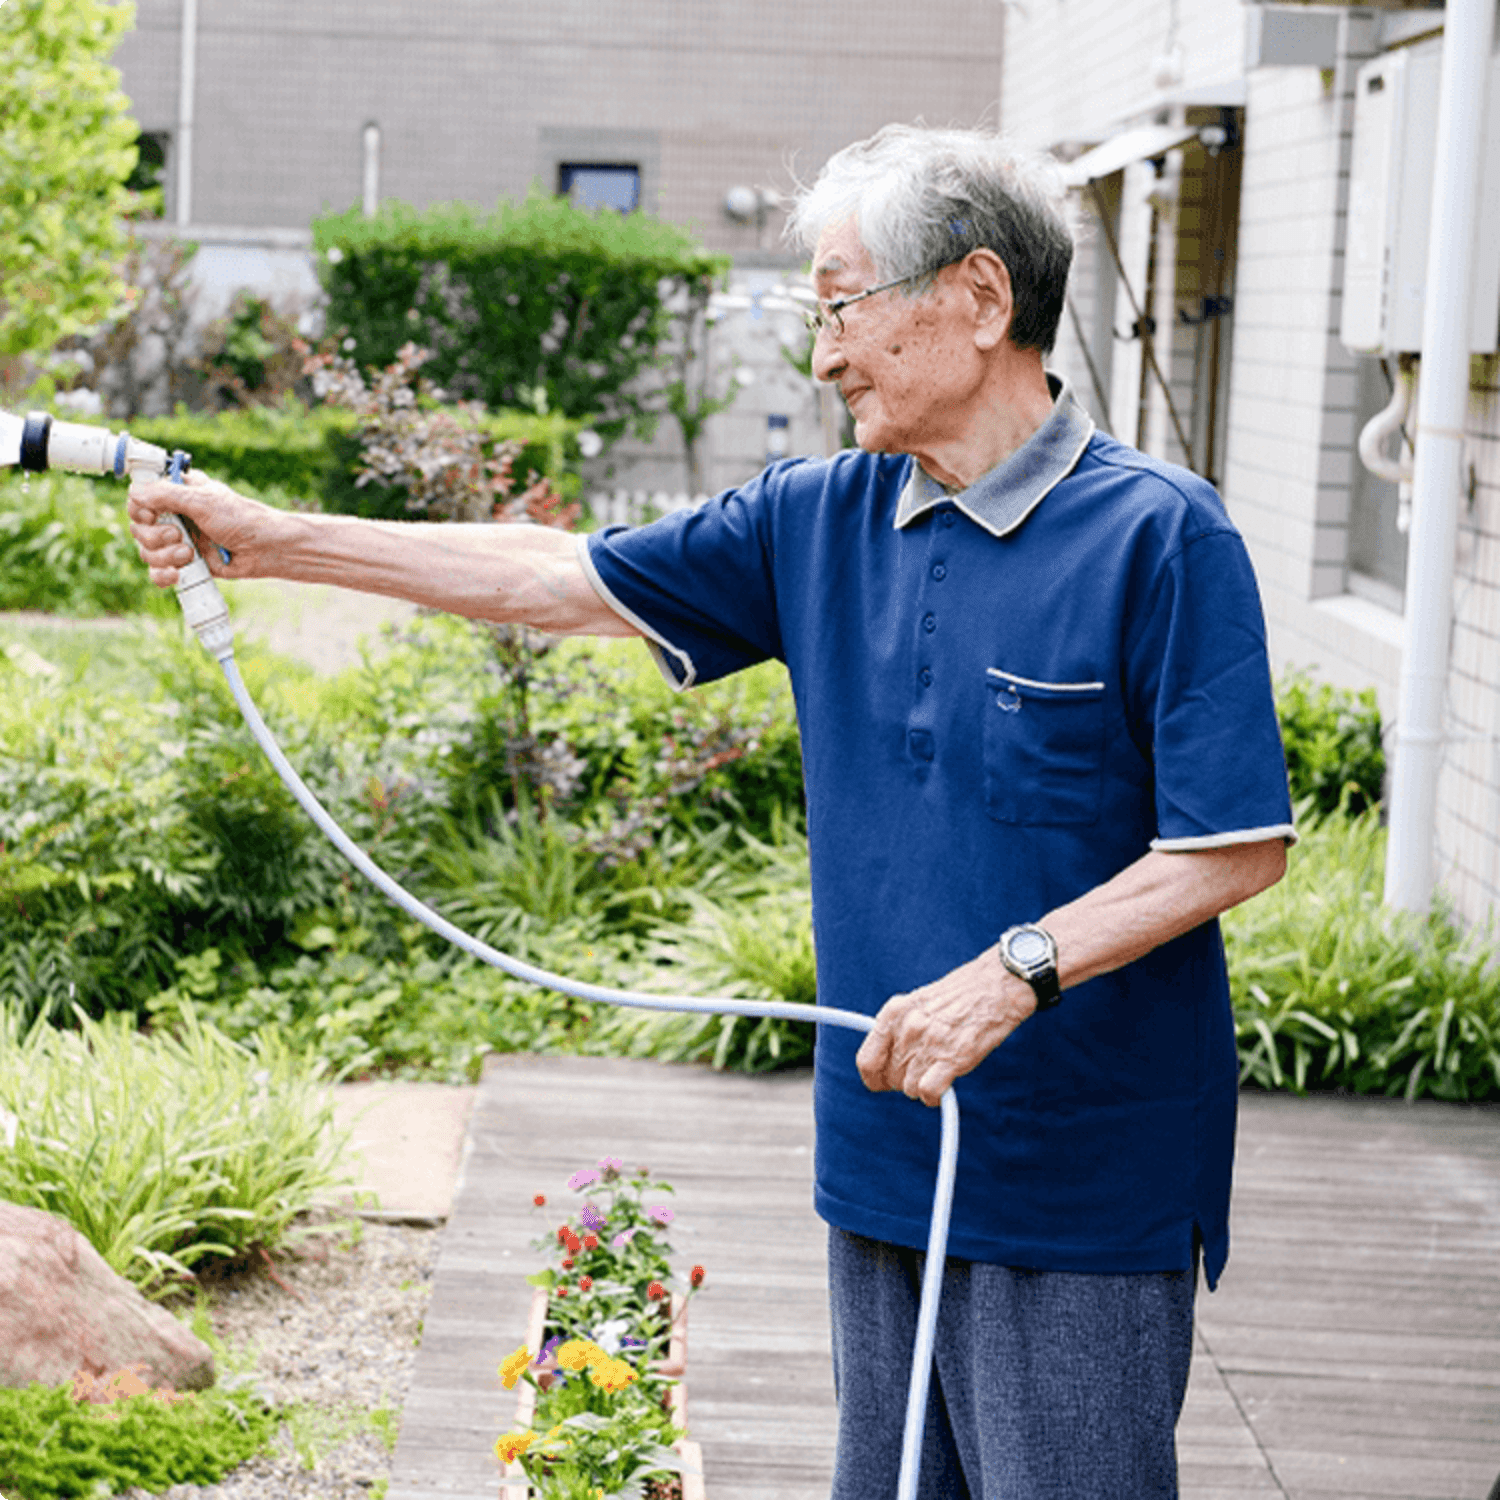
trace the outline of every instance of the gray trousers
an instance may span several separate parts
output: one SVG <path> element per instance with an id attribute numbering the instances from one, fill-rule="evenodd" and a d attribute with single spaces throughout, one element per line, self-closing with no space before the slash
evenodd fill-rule
<path id="1" fill-rule="evenodd" d="M 946 1261 L 921 1465 L 920 1500 L 1177 1500 L 1175 1434 L 1191 1363 L 1196 1262 L 1193 1271 L 1112 1275 L 1023 1270 L 951 1257 Z M 832 1500 L 895 1500 L 924 1254 L 829 1228 L 829 1275 L 834 1379 L 840 1413 Z"/>

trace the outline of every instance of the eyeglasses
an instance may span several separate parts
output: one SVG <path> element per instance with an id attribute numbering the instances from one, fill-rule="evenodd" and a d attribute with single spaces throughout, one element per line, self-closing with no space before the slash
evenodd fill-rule
<path id="1" fill-rule="evenodd" d="M 816 337 L 825 327 L 831 327 L 836 337 L 845 333 L 841 313 L 846 307 L 882 292 L 917 280 L 933 273 L 928 271 L 920 271 L 866 289 L 850 295 L 819 303 L 816 310 L 807 311 L 804 316 L 809 331 Z"/>

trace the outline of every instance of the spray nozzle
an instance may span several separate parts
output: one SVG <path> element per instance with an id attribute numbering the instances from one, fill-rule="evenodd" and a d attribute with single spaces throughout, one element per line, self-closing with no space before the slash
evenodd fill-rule
<path id="1" fill-rule="evenodd" d="M 38 473 L 56 469 L 95 476 L 136 477 L 166 477 L 181 484 L 191 461 L 189 455 L 180 451 L 169 455 L 165 449 L 130 436 L 87 425 L 56 421 L 48 413 L 34 412 L 22 418 L 0 410 L 0 469 L 11 467 Z M 184 521 L 174 514 L 161 514 L 160 523 L 175 525 L 194 554 L 191 563 L 180 571 L 176 591 L 185 616 L 206 649 L 221 660 L 232 654 L 232 628 L 223 598 Z M 230 555 L 220 548 L 221 555 L 227 563 Z"/>

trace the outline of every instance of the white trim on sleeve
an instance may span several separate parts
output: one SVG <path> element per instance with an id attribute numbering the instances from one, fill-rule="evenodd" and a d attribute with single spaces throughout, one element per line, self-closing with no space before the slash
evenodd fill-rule
<path id="1" fill-rule="evenodd" d="M 696 682 L 696 667 L 689 655 L 671 643 L 615 596 L 605 583 L 593 562 L 588 544 L 589 534 L 579 534 L 576 544 L 579 563 L 594 590 L 603 602 L 644 637 L 646 645 L 668 685 L 676 691 L 684 691 Z M 681 673 L 674 669 L 669 658 L 675 658 Z"/>
<path id="2" fill-rule="evenodd" d="M 1282 824 L 1259 828 L 1237 830 L 1219 833 L 1170 839 L 1152 839 L 1150 847 L 1161 852 L 1189 852 L 1266 841 L 1281 836 L 1289 848 L 1298 842 L 1299 836 L 1293 824 Z"/>

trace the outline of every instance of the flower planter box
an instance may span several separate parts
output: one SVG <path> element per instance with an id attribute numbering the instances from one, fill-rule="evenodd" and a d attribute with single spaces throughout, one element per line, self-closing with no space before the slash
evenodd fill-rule
<path id="1" fill-rule="evenodd" d="M 657 1373 L 678 1380 L 668 1394 L 674 1427 L 686 1431 L 687 1390 L 683 1380 L 687 1357 L 687 1300 L 673 1293 L 670 1310 L 671 1330 L 667 1354 L 653 1363 Z M 682 1500 L 706 1500 L 700 1445 L 683 1436 L 671 1445 L 686 1466 L 681 1475 Z M 526 1331 L 526 1347 L 536 1350 L 544 1348 L 551 1299 L 545 1287 L 535 1288 Z M 535 1494 L 520 1462 L 503 1465 L 500 1500 L 534 1500 Z M 530 1428 L 535 1417 L 536 1391 L 529 1383 L 521 1383 L 512 1430 L 523 1431 Z M 544 1375 L 558 1368 L 551 1357 L 536 1369 Z"/>

